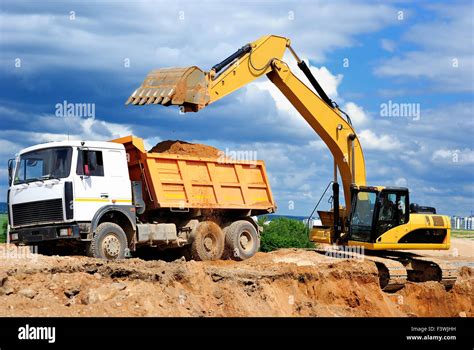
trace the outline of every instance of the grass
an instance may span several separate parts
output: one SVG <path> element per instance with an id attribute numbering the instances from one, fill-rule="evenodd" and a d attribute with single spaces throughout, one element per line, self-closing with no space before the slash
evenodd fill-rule
<path id="1" fill-rule="evenodd" d="M 7 214 L 0 214 L 0 243 L 6 242 L 6 238 L 7 220 Z"/>
<path id="2" fill-rule="evenodd" d="M 451 232 L 451 235 L 452 237 L 469 239 L 474 240 L 474 230 L 454 230 L 454 228 Z"/>

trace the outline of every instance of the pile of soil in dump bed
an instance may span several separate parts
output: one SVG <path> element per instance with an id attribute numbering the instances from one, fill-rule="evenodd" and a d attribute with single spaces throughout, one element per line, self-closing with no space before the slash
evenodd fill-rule
<path id="1" fill-rule="evenodd" d="M 158 153 L 162 153 L 183 155 L 201 157 L 213 158 L 217 158 L 223 153 L 218 149 L 208 145 L 199 144 L 195 144 L 179 140 L 165 140 L 155 145 L 149 152 Z"/>

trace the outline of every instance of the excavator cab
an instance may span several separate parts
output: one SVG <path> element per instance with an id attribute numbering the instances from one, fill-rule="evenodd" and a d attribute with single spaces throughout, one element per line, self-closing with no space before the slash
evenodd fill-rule
<path id="1" fill-rule="evenodd" d="M 388 231 L 400 225 L 408 223 L 409 219 L 409 194 L 407 188 L 391 187 L 382 188 L 378 187 L 360 187 L 352 189 L 352 203 L 348 226 L 349 230 L 349 240 L 371 243 L 375 243 L 379 237 Z"/>

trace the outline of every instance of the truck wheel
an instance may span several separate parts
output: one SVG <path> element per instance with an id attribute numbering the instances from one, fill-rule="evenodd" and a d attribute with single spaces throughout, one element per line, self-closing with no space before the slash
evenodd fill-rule
<path id="1" fill-rule="evenodd" d="M 103 222 L 97 228 L 94 237 L 93 237 L 88 250 L 88 255 L 97 258 L 107 259 L 108 260 L 123 259 L 125 255 L 125 250 L 127 247 L 127 238 L 125 233 L 119 225 L 113 223 Z"/>
<path id="2" fill-rule="evenodd" d="M 196 232 L 192 243 L 190 249 L 192 259 L 199 261 L 214 260 L 220 259 L 224 251 L 225 239 L 224 234 L 219 226 L 215 223 L 211 221 L 205 221 L 200 223 L 196 229 Z"/>
<path id="3" fill-rule="evenodd" d="M 249 222 L 245 220 L 240 220 L 233 223 L 227 228 L 225 237 L 226 249 L 226 255 L 232 259 L 237 260 L 244 260 L 251 257 L 259 250 L 260 244 L 260 239 L 254 226 Z"/>

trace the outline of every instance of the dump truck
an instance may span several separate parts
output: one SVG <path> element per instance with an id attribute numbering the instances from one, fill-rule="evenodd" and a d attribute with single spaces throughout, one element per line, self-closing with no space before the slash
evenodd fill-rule
<path id="1" fill-rule="evenodd" d="M 190 155 L 146 152 L 142 138 L 128 136 L 107 142 L 91 141 L 66 141 L 41 144 L 24 149 L 9 164 L 10 187 L 8 193 L 9 241 L 18 245 L 35 245 L 45 252 L 58 248 L 79 248 L 91 256 L 110 260 L 123 258 L 143 247 L 150 247 L 162 250 L 170 248 L 181 248 L 184 255 L 196 260 L 213 260 L 223 258 L 242 260 L 250 257 L 258 251 L 260 243 L 260 229 L 253 217 L 265 213 L 273 213 L 276 208 L 263 161 L 239 161 L 223 157 L 207 158 Z"/>

